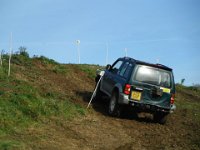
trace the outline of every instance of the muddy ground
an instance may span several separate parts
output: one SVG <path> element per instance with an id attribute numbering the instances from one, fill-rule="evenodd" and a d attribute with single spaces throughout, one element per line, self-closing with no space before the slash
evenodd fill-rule
<path id="1" fill-rule="evenodd" d="M 138 114 L 138 117 L 130 111 L 122 118 L 114 118 L 107 115 L 107 106 L 108 104 L 105 100 L 101 101 L 93 101 L 90 107 L 86 112 L 86 114 L 70 120 L 50 121 L 46 122 L 42 125 L 37 126 L 37 124 L 30 127 L 24 132 L 15 136 L 16 139 L 21 139 L 22 142 L 27 144 L 24 149 L 39 149 L 60 150 L 85 149 L 83 150 L 96 149 L 98 150 L 103 149 L 130 150 L 160 149 L 164 150 L 177 149 L 200 149 L 200 119 L 194 120 L 196 114 L 186 107 L 180 107 L 180 101 L 190 103 L 191 101 L 191 95 L 184 92 L 177 91 L 176 97 L 177 109 L 174 114 L 170 115 L 166 124 L 164 125 L 159 124 L 152 121 L 152 116 L 148 114 Z M 45 92 L 47 90 L 57 91 L 71 98 L 72 101 L 81 105 L 86 108 L 92 94 L 94 87 L 94 80 L 87 78 L 85 73 L 77 71 L 77 67 L 71 65 L 70 75 L 64 76 L 53 74 L 38 64 L 37 65 L 40 70 L 40 76 L 43 77 L 33 81 L 33 85 L 41 87 L 41 91 Z M 200 96 L 193 97 L 195 104 L 200 102 Z M 34 78 L 31 76 L 28 80 Z M 21 78 L 25 78 L 23 75 Z M 197 119 L 200 116 L 196 116 Z"/>
<path id="2" fill-rule="evenodd" d="M 199 137 L 200 133 L 199 124 L 194 123 L 191 119 L 187 117 L 187 110 L 183 110 L 177 109 L 177 111 L 173 114 L 168 117 L 168 122 L 164 125 L 159 124 L 152 121 L 152 116 L 148 114 L 138 114 L 138 118 L 130 111 L 122 118 L 114 118 L 107 115 L 107 101 L 94 101 L 85 116 L 79 117 L 69 121 L 63 121 L 59 122 L 59 126 L 56 124 L 49 123 L 48 128 L 44 127 L 46 126 L 41 127 L 41 132 L 29 129 L 28 133 L 35 137 L 35 142 L 29 142 L 32 143 L 37 143 L 37 145 L 34 144 L 30 146 L 34 149 L 58 149 L 62 150 L 69 149 L 106 149 L 127 150 L 131 149 L 135 150 L 156 149 L 200 149 Z M 91 92 L 87 92 L 82 95 L 82 103 L 86 108 L 89 99 L 92 93 Z M 44 140 L 46 135 L 48 140 Z"/>

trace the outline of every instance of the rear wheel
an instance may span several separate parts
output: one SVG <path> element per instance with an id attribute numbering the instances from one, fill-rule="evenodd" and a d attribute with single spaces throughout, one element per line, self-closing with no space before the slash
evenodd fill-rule
<path id="1" fill-rule="evenodd" d="M 118 94 L 117 93 L 113 93 L 111 97 L 108 109 L 109 116 L 110 115 L 114 117 L 119 117 L 121 114 L 121 109 L 119 104 L 118 103 Z"/>
<path id="2" fill-rule="evenodd" d="M 156 113 L 155 113 L 153 117 L 154 117 L 154 121 L 155 121 L 161 124 L 165 124 L 166 123 L 168 114 L 166 113 L 158 112 Z"/>

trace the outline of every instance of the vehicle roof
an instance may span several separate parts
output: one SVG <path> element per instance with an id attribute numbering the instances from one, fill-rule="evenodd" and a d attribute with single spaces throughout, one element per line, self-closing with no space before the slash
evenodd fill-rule
<path id="1" fill-rule="evenodd" d="M 158 68 L 170 71 L 172 71 L 172 68 L 170 68 L 162 64 L 155 64 L 142 61 L 134 59 L 130 57 L 122 57 L 124 58 L 120 58 L 118 59 L 123 59 L 131 61 L 137 64 L 140 64 L 149 66 Z"/>

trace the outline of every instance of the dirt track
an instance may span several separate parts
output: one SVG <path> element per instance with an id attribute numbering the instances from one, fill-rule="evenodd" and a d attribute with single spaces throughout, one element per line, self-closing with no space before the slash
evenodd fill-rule
<path id="1" fill-rule="evenodd" d="M 45 125 L 41 127 L 36 127 L 30 128 L 23 134 L 18 136 L 33 149 L 50 149 L 54 150 L 57 149 L 61 150 L 68 149 L 117 149 L 132 149 L 136 150 L 149 149 L 200 149 L 200 123 L 195 122 L 189 117 L 194 114 L 186 109 L 177 109 L 174 114 L 169 116 L 168 121 L 165 125 L 161 125 L 152 121 L 151 116 L 140 114 L 139 117 L 135 117 L 131 112 L 123 118 L 114 118 L 107 115 L 107 103 L 104 101 L 92 103 L 85 116 L 81 116 L 69 121 L 60 120 L 56 125 L 55 121 L 45 123 Z M 69 77 L 60 76 L 52 74 L 43 69 L 43 73 L 45 78 L 45 82 L 40 81 L 40 77 L 34 84 L 39 84 L 42 91 L 43 85 L 55 85 L 53 86 L 49 86 L 54 88 L 64 95 L 66 93 L 74 102 L 86 107 L 92 94 L 92 91 L 94 87 L 94 80 L 86 78 L 85 74 L 75 71 L 71 73 Z M 184 101 L 190 101 L 191 96 L 185 96 L 184 93 L 176 93 L 176 100 L 181 102 L 184 97 Z M 196 101 L 200 102 L 199 97 L 192 97 Z M 31 139 L 27 139 L 24 137 L 31 137 Z M 77 87 L 73 86 L 75 85 L 80 85 Z M 68 82 L 62 82 L 66 80 Z"/>
<path id="2" fill-rule="evenodd" d="M 198 127 L 194 124 L 192 124 L 192 121 L 185 117 L 187 112 L 177 110 L 177 112 L 169 117 L 168 123 L 165 125 L 161 125 L 152 121 L 150 116 L 146 115 L 140 114 L 139 118 L 133 117 L 129 115 L 124 118 L 113 118 L 108 116 L 106 112 L 106 103 L 95 102 L 89 110 L 85 117 L 81 117 L 71 121 L 63 122 L 60 127 L 52 125 L 51 132 L 49 132 L 49 129 L 46 129 L 46 133 L 51 139 L 43 143 L 39 142 L 40 148 L 43 149 L 124 149 L 122 150 L 129 149 L 168 149 L 200 149 L 197 146 L 199 141 L 195 141 L 192 139 L 198 139 L 200 131 Z M 88 102 L 83 102 L 86 104 Z"/>
<path id="3" fill-rule="evenodd" d="M 72 123 L 71 129 L 77 133 L 80 137 L 82 142 L 78 145 L 86 149 L 88 148 L 101 149 L 184 149 L 189 148 L 187 149 L 192 149 L 192 147 L 187 147 L 187 145 L 191 145 L 190 141 L 190 137 L 194 136 L 196 130 L 194 126 L 192 130 L 187 130 L 193 125 L 187 122 L 184 122 L 184 117 L 180 120 L 176 119 L 177 114 L 175 114 L 169 118 L 169 122 L 165 125 L 161 125 L 156 123 L 151 122 L 151 120 L 147 118 L 127 118 L 121 119 L 113 118 L 109 117 L 102 112 L 93 112 L 95 113 L 90 113 L 87 117 L 81 120 L 77 121 L 75 127 Z M 184 116 L 184 112 L 178 112 L 182 116 Z M 185 127 L 187 125 L 188 129 Z M 97 106 L 101 107 L 102 105 Z M 184 124 L 184 128 L 182 127 Z"/>

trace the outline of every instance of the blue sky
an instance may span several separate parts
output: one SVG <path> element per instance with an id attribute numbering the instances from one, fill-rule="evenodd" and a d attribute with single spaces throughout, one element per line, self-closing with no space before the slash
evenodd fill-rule
<path id="1" fill-rule="evenodd" d="M 125 56 L 125 47 L 129 56 L 141 60 L 153 63 L 159 62 L 173 68 L 176 82 L 180 82 L 181 78 L 185 78 L 185 85 L 191 85 L 194 83 L 200 83 L 200 0 L 107 0 L 35 0 L 31 1 L 23 0 L 0 0 L 0 50 L 4 49 L 7 53 L 9 50 L 9 38 L 11 31 L 13 35 L 13 50 L 18 51 L 19 46 L 25 46 L 31 56 L 36 55 L 43 55 L 62 63 L 77 63 L 78 60 L 76 40 L 80 40 L 81 63 L 106 65 L 106 52 L 108 48 L 108 63 L 112 63 L 116 58 Z"/>

